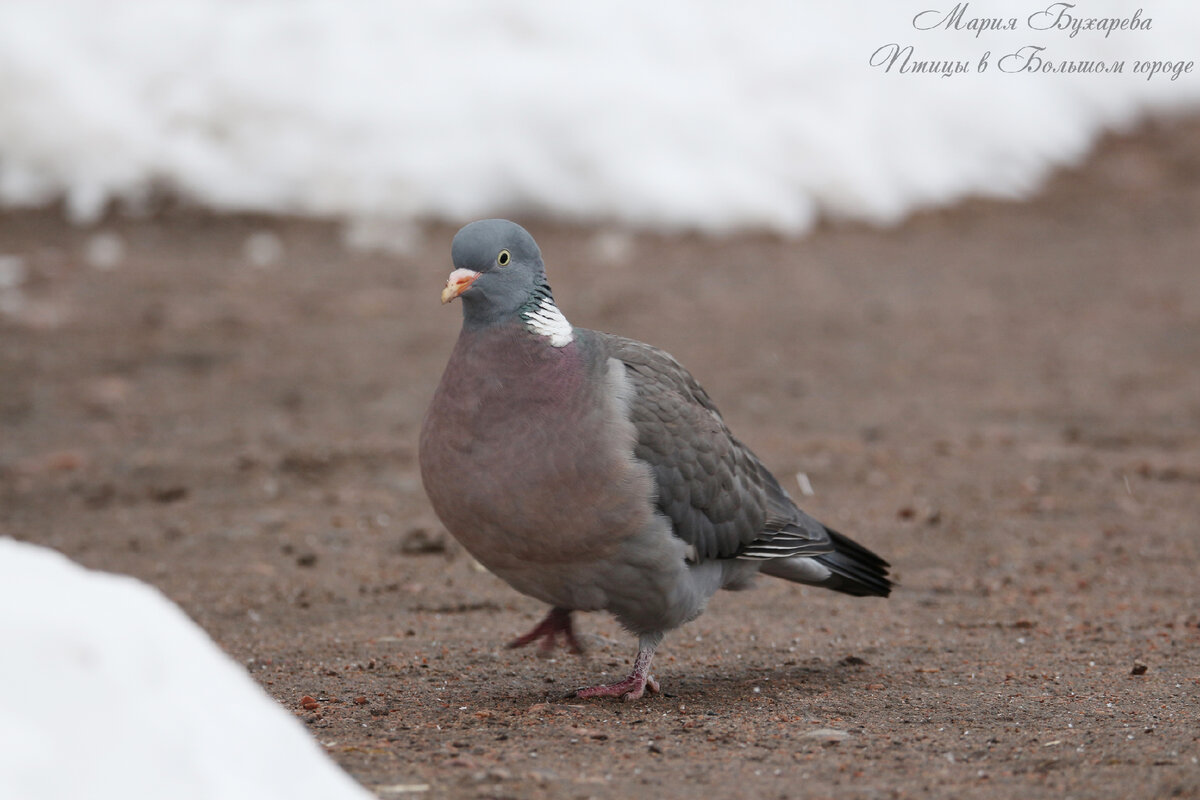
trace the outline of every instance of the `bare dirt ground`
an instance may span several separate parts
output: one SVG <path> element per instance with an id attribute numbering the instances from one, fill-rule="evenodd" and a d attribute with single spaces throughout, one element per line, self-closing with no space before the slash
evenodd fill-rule
<path id="1" fill-rule="evenodd" d="M 627 671 L 635 643 L 605 616 L 582 618 L 590 655 L 549 660 L 502 648 L 545 610 L 475 567 L 432 518 L 415 466 L 418 425 L 459 327 L 459 308 L 438 305 L 453 227 L 432 224 L 410 233 L 403 255 L 348 250 L 335 224 L 213 215 L 178 209 L 78 230 L 52 211 L 0 214 L 0 254 L 19 257 L 26 279 L 0 292 L 0 533 L 55 547 L 90 567 L 138 575 L 179 603 L 355 776 L 383 797 L 964 797 L 1057 798 L 1200 797 L 1200 121 L 1161 123 L 1106 143 L 1092 160 L 1026 203 L 979 202 L 917 217 L 892 231 L 830 224 L 806 239 L 645 235 L 524 220 L 541 243 L 560 305 L 575 324 L 629 334 L 671 350 L 703 381 L 733 427 L 792 488 L 803 471 L 816 491 L 802 506 L 891 559 L 901 586 L 889 601 L 859 600 L 763 578 L 755 591 L 717 596 L 704 617 L 667 638 L 655 669 L 666 693 L 633 704 L 562 699 L 571 688 Z"/>

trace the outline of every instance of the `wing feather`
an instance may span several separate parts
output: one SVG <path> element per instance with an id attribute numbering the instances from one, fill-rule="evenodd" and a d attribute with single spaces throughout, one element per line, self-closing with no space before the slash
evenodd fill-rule
<path id="1" fill-rule="evenodd" d="M 650 466 L 657 486 L 657 508 L 672 522 L 675 534 L 694 547 L 699 560 L 723 558 L 767 559 L 827 554 L 834 550 L 829 534 L 819 522 L 798 509 L 759 459 L 732 435 L 710 397 L 689 372 L 670 355 L 652 346 L 609 334 L 592 332 L 604 355 L 621 360 L 635 391 L 628 407 L 637 434 L 635 455 Z"/>

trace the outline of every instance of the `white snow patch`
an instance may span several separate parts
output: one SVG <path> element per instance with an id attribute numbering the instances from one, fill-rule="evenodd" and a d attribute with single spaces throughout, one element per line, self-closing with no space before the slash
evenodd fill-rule
<path id="1" fill-rule="evenodd" d="M 913 17 L 931 7 L 947 15 L 956 4 L 867 0 L 844 3 L 801 3 L 785 0 L 565 3 L 554 0 L 448 0 L 420 5 L 370 0 L 171 0 L 58 0 L 47 2 L 6 1 L 0 38 L 0 205 L 39 205 L 64 196 L 73 219 L 93 221 L 113 199 L 134 210 L 163 188 L 215 210 L 310 213 L 352 219 L 472 218 L 527 213 L 671 228 L 806 230 L 821 214 L 892 223 L 916 208 L 946 204 L 969 194 L 1016 197 L 1030 193 L 1052 168 L 1081 160 L 1102 130 L 1126 127 L 1147 114 L 1200 108 L 1200 72 L 1148 78 L 1133 71 L 1138 60 L 1188 61 L 1200 39 L 1200 4 L 1183 0 L 1088 0 L 1070 13 L 1091 18 L 1129 17 L 1140 8 L 1152 29 L 1111 32 L 1032 30 L 1026 20 L 1049 1 L 972 0 L 964 17 L 1018 17 L 1018 31 L 917 30 Z M 1045 60 L 1126 60 L 1124 74 L 1050 74 L 1001 71 L 1000 59 L 1027 46 L 1043 46 Z M 892 43 L 914 46 L 914 60 L 966 63 L 967 74 L 898 74 L 870 64 L 874 53 Z M 991 53 L 987 71 L 975 71 L 984 53 Z"/>
<path id="2" fill-rule="evenodd" d="M 53 550 L 0 537 L 0 685 L 6 688 L 0 707 L 0 797 L 27 800 L 139 800 L 146 797 L 179 800 L 261 800 L 272 797 L 293 800 L 366 800 L 372 796 L 334 765 L 295 718 L 272 700 L 178 608 L 154 589 L 134 579 L 86 570 Z"/>

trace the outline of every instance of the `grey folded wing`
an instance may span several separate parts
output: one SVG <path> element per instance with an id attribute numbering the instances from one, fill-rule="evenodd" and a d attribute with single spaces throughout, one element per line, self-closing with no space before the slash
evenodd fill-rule
<path id="1" fill-rule="evenodd" d="M 676 535 L 693 547 L 699 560 L 726 558 L 761 559 L 822 555 L 835 550 L 826 528 L 797 507 L 758 458 L 732 435 L 711 399 L 690 373 L 670 355 L 649 345 L 609 334 L 596 333 L 603 353 L 624 363 L 635 392 L 630 404 L 630 417 L 637 431 L 636 456 L 651 467 L 657 486 L 657 507 L 672 523 Z"/>

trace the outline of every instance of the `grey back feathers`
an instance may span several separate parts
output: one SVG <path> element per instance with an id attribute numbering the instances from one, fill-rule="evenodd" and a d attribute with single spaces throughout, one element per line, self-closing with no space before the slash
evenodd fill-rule
<path id="1" fill-rule="evenodd" d="M 834 550 L 826 528 L 798 509 L 757 457 L 732 435 L 707 393 L 677 361 L 665 352 L 642 343 L 609 334 L 597 334 L 607 354 L 624 362 L 636 392 L 629 412 L 639 435 L 634 455 L 652 467 L 658 489 L 657 508 L 672 521 L 675 534 L 694 547 L 698 560 L 729 558 L 762 559 L 820 555 Z"/>

